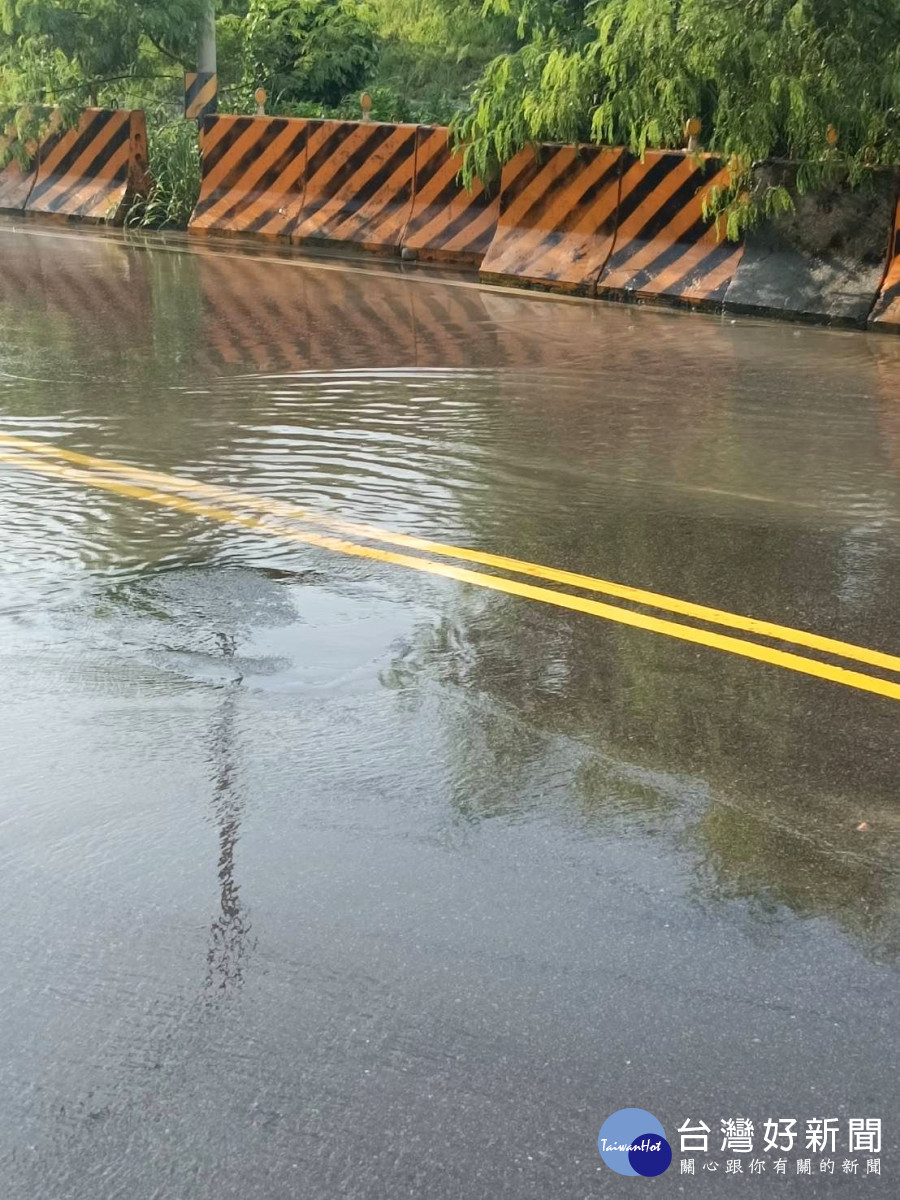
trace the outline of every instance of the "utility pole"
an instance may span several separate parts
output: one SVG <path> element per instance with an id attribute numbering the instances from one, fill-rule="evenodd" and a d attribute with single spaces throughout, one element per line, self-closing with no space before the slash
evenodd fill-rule
<path id="1" fill-rule="evenodd" d="M 206 116 L 217 112 L 216 13 L 214 0 L 207 0 L 199 20 L 197 48 L 197 70 L 185 74 L 185 91 L 184 114 L 186 118 L 201 121 Z"/>
<path id="2" fill-rule="evenodd" d="M 215 5 L 211 0 L 207 0 L 200 21 L 198 35 L 197 60 L 197 69 L 198 73 L 215 76 L 217 72 L 215 10 Z"/>

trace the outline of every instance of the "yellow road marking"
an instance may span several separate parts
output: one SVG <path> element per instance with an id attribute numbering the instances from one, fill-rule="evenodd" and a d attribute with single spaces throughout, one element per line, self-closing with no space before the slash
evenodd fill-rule
<path id="1" fill-rule="evenodd" d="M 900 684 L 822 662 L 760 644 L 650 616 L 578 596 L 448 564 L 355 543 L 281 524 L 267 517 L 250 516 L 226 508 L 204 504 L 190 498 L 116 479 L 88 470 L 14 453 L 0 455 L 0 462 L 123 495 L 215 521 L 232 524 L 351 556 L 389 563 L 594 616 L 617 623 L 698 644 L 900 701 Z"/>
<path id="2" fill-rule="evenodd" d="M 213 500 L 324 527 L 357 537 L 456 559 L 599 593 L 706 622 L 785 642 L 892 671 L 900 671 L 900 656 L 787 626 L 730 612 L 599 578 L 485 552 L 451 545 L 311 512 L 284 502 L 150 470 L 10 435 L 0 434 L 0 442 L 32 454 L 60 459 L 181 494 L 190 493 Z"/>

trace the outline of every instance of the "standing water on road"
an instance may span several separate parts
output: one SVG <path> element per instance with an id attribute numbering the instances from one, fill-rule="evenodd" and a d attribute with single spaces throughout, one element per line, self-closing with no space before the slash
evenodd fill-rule
<path id="1" fill-rule="evenodd" d="M 728 1160 L 721 1121 L 752 1119 L 756 1154 L 772 1175 L 777 1151 L 762 1152 L 765 1120 L 796 1118 L 799 1137 L 777 1186 L 790 1195 L 897 1195 L 900 900 L 897 698 L 841 682 L 838 668 L 897 684 L 889 664 L 792 639 L 797 630 L 900 656 L 900 340 L 625 307 L 590 306 L 328 263 L 279 262 L 228 251 L 131 247 L 110 237 L 0 228 L 0 938 L 0 1193 L 9 1200 L 281 1200 L 290 1197 L 618 1197 L 642 1187 L 610 1171 L 596 1150 L 599 1127 L 614 1110 L 639 1106 L 658 1118 L 675 1153 L 665 1194 L 719 1196 Z M 709 1147 L 682 1183 L 679 1125 L 710 1125 Z M 847 1152 L 849 1120 L 883 1120 L 881 1155 Z M 679 601 L 790 627 L 775 637 L 676 607 Z M 682 636 L 684 626 L 770 647 L 763 659 Z M 807 1121 L 838 1120 L 832 1171 L 827 1150 L 805 1149 Z M 830 665 L 822 678 L 780 661 L 771 650 Z M 591 592 L 560 570 L 643 592 Z M 484 559 L 485 553 L 556 570 L 547 577 Z M 441 546 L 475 551 L 441 574 Z M 567 607 L 576 594 L 615 612 Z M 655 609 L 645 591 L 677 601 Z"/>

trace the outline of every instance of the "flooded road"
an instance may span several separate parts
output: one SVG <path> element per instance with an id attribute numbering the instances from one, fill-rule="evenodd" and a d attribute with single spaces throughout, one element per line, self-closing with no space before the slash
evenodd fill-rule
<path id="1" fill-rule="evenodd" d="M 131 248 L 104 236 L 0 226 L 0 1194 L 6 1200 L 284 1200 L 296 1197 L 624 1197 L 646 1188 L 603 1165 L 596 1138 L 609 1113 L 638 1106 L 661 1120 L 676 1156 L 658 1195 L 784 1192 L 791 1196 L 897 1195 L 900 897 L 897 672 L 870 652 L 900 656 L 900 339 L 554 300 L 324 263 L 285 263 L 224 251 Z M 752 1119 L 756 1154 L 772 1177 L 777 1153 L 762 1151 L 765 1120 L 795 1118 L 800 1135 L 779 1180 L 751 1179 L 750 1155 L 720 1150 L 722 1120 Z M 881 1153 L 847 1153 L 849 1119 L 883 1120 Z M 835 1153 L 806 1149 L 807 1120 L 838 1119 Z M 680 1154 L 679 1126 L 709 1125 L 709 1153 Z M 722 622 L 724 616 L 778 623 L 780 634 Z M 740 645 L 694 640 L 683 629 L 711 631 Z M 843 679 L 842 669 L 878 682 L 875 692 Z"/>

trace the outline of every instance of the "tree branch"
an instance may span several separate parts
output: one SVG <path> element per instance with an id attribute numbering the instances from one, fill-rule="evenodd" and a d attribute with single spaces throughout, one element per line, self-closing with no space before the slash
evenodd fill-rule
<path id="1" fill-rule="evenodd" d="M 137 75 L 133 73 L 127 73 L 108 77 L 83 81 L 61 91 L 60 95 L 68 95 L 81 90 L 91 91 L 104 84 L 126 80 L 137 82 L 152 79 L 178 79 L 179 76 L 172 74 L 162 74 L 158 73 Z"/>
<path id="2" fill-rule="evenodd" d="M 183 61 L 178 57 L 163 47 L 161 43 L 148 33 L 145 32 L 144 35 L 153 47 L 163 55 L 180 66 L 184 67 Z"/>

